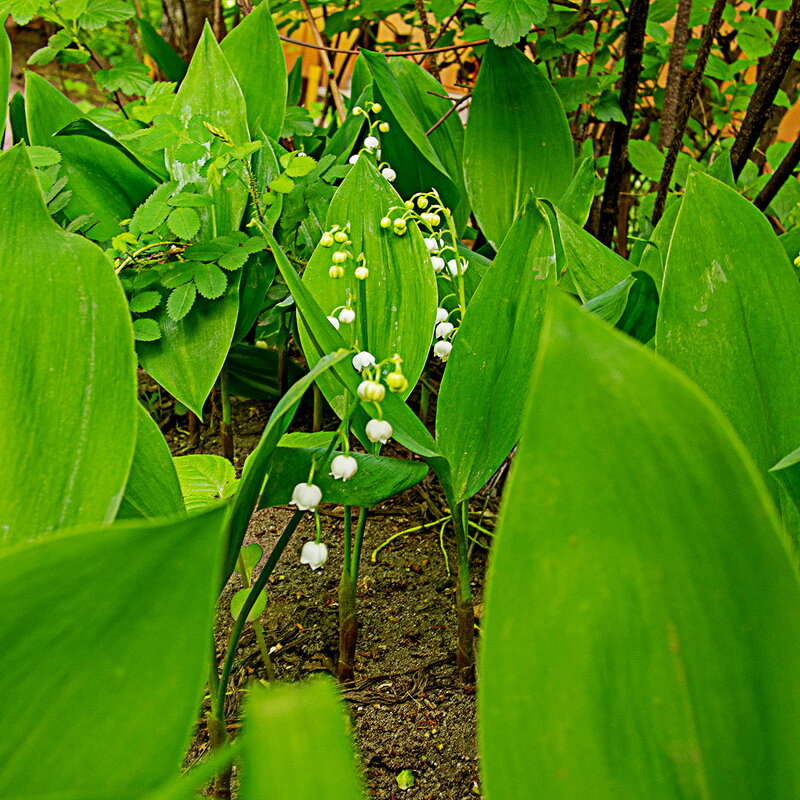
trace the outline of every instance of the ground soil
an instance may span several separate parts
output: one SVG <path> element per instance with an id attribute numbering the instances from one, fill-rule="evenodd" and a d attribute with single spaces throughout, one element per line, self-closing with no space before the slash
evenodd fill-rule
<path id="1" fill-rule="evenodd" d="M 441 516 L 443 505 L 434 480 L 429 477 L 423 484 L 373 509 L 367 525 L 358 595 L 360 629 L 354 682 L 341 686 L 352 720 L 356 748 L 360 751 L 364 781 L 371 797 L 429 800 L 465 800 L 480 797 L 477 761 L 474 685 L 463 686 L 455 669 L 454 575 L 448 575 L 442 542 L 453 566 L 456 552 L 449 529 L 440 544 L 439 525 L 397 537 L 372 560 L 372 551 L 396 533 L 435 519 L 434 510 Z M 302 543 L 313 537 L 313 519 L 309 513 L 284 553 L 268 586 L 268 606 L 261 618 L 278 680 L 297 681 L 319 672 L 334 673 L 337 659 L 338 627 L 337 589 L 342 555 L 342 508 L 328 505 L 322 509 L 324 539 L 329 549 L 328 563 L 316 572 L 298 561 Z M 270 407 L 234 398 L 235 460 L 239 468 L 261 435 Z M 258 511 L 252 518 L 246 542 L 258 542 L 267 554 L 292 512 L 286 507 Z M 250 680 L 266 678 L 253 631 L 249 625 L 242 639 L 233 680 L 236 687 L 243 690 Z M 213 427 L 201 428 L 199 447 L 190 449 L 187 430 L 171 423 L 164 427 L 174 452 L 219 452 L 219 438 Z M 228 598 L 240 585 L 235 574 L 219 603 L 217 653 L 223 655 L 230 624 Z M 479 618 L 487 551 L 475 546 L 472 559 L 477 625 Z M 230 731 L 238 730 L 241 691 L 233 694 L 227 712 Z M 200 757 L 208 747 L 204 728 L 199 726 L 190 760 Z M 414 787 L 400 791 L 396 778 L 403 769 L 413 772 Z M 169 402 L 153 401 L 165 411 Z"/>

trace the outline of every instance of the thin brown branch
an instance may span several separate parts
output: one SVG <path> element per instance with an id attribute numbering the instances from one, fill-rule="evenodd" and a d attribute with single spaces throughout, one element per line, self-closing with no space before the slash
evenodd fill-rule
<path id="1" fill-rule="evenodd" d="M 668 148 L 671 143 L 684 77 L 683 61 L 689 34 L 689 20 L 691 12 L 692 0 L 679 0 L 675 25 L 673 42 L 670 52 L 670 58 L 665 91 L 658 144 L 659 148 Z"/>
<path id="2" fill-rule="evenodd" d="M 415 0 L 415 5 L 420 22 L 427 50 L 433 48 L 433 41 L 431 29 L 423 0 Z M 435 53 L 424 57 L 427 62 L 429 70 L 433 77 L 441 84 L 440 72 Z"/>
<path id="3" fill-rule="evenodd" d="M 722 21 L 722 14 L 726 5 L 726 0 L 715 0 L 707 23 L 704 29 L 693 69 L 685 83 L 681 104 L 677 113 L 671 143 L 666 155 L 664 165 L 658 186 L 652 221 L 654 226 L 663 214 L 666 198 L 679 153 L 682 147 L 683 137 L 693 106 L 699 90 L 712 45 Z"/>
<path id="4" fill-rule="evenodd" d="M 785 16 L 772 52 L 757 83 L 738 134 L 731 149 L 731 160 L 734 176 L 738 177 L 745 165 L 763 129 L 769 120 L 777 93 L 788 71 L 800 43 L 800 0 L 793 0 L 791 5 Z"/>
<path id="5" fill-rule="evenodd" d="M 387 57 L 405 57 L 445 52 L 476 47 L 488 43 L 490 39 L 486 39 L 467 43 L 456 44 L 448 46 L 426 49 L 419 49 L 403 51 L 390 51 L 382 53 Z M 336 48 L 317 43 L 310 43 L 283 35 L 280 35 L 280 40 L 293 44 L 308 48 L 327 52 L 328 53 L 340 53 L 352 55 L 359 55 L 360 49 L 344 49 Z"/>
<path id="6" fill-rule="evenodd" d="M 450 25 L 460 12 L 468 0 L 461 0 L 454 12 L 451 15 L 442 25 L 438 31 L 432 42 L 432 43 L 427 46 L 433 48 L 449 27 Z"/>
<path id="7" fill-rule="evenodd" d="M 754 201 L 754 205 L 761 211 L 765 211 L 780 190 L 800 164 L 800 134 L 795 141 Z"/>
<path id="8" fill-rule="evenodd" d="M 649 5 L 648 0 L 631 0 L 629 10 L 625 43 L 625 59 L 620 88 L 620 107 L 625 117 L 625 123 L 614 122 L 610 158 L 599 218 L 598 239 L 606 245 L 611 245 L 618 216 L 620 191 L 627 166 L 628 141 L 634 114 L 635 105 L 642 65 L 646 27 Z"/>
<path id="9" fill-rule="evenodd" d="M 328 77 L 328 83 L 340 122 L 343 122 L 346 116 L 346 111 L 342 97 L 328 53 L 333 49 L 327 46 L 317 26 L 307 2 L 307 0 L 300 0 L 305 17 L 320 51 L 320 57 L 322 61 Z"/>
<path id="10" fill-rule="evenodd" d="M 454 103 L 425 133 L 427 137 L 449 118 L 455 111 L 459 109 L 471 99 L 472 94 L 470 93 Z"/>

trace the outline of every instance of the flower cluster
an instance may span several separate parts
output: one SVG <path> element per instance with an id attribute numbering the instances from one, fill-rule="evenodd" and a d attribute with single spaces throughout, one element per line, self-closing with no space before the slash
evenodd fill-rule
<path id="1" fill-rule="evenodd" d="M 398 353 L 378 363 L 374 356 L 367 351 L 361 351 L 352 358 L 353 367 L 361 374 L 362 380 L 357 389 L 358 396 L 361 401 L 375 404 L 378 412 L 378 417 L 367 424 L 366 433 L 370 441 L 385 444 L 393 433 L 392 425 L 382 418 L 381 403 L 386 395 L 386 388 L 395 393 L 404 393 L 409 387 L 409 383 L 402 370 L 402 359 Z M 384 367 L 388 367 L 388 371 L 383 375 Z"/>
<path id="2" fill-rule="evenodd" d="M 350 236 L 350 223 L 348 222 L 343 226 L 333 225 L 331 229 L 324 232 L 320 239 L 320 246 L 332 249 L 331 262 L 328 273 L 332 279 L 339 279 L 345 276 L 345 269 L 348 264 L 355 264 L 354 275 L 358 280 L 364 280 L 368 277 L 369 271 L 365 264 L 363 252 L 355 258 L 351 249 L 352 243 Z"/>
<path id="3" fill-rule="evenodd" d="M 381 160 L 380 140 L 377 133 L 389 133 L 390 127 L 388 122 L 378 119 L 370 119 L 370 113 L 379 114 L 382 110 L 382 106 L 378 103 L 369 103 L 365 109 L 357 105 L 351 113 L 355 116 L 365 116 L 369 124 L 369 131 L 362 144 L 362 150 L 350 157 L 349 164 L 355 164 L 362 152 L 375 156 L 378 161 L 378 168 L 385 179 L 391 182 L 396 179 L 396 173 L 387 162 Z"/>

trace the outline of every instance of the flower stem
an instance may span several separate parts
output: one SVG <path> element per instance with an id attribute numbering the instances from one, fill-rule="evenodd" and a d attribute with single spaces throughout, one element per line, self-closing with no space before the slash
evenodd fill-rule
<path id="1" fill-rule="evenodd" d="M 474 620 L 473 601 L 470 578 L 469 555 L 467 536 L 467 521 L 468 507 L 466 501 L 461 501 L 453 509 L 453 517 L 458 553 L 458 568 L 456 601 L 457 621 L 457 665 L 464 683 L 472 683 L 474 679 Z"/>

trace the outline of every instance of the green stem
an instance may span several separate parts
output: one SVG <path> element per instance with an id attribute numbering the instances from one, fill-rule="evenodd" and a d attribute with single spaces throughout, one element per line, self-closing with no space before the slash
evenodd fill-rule
<path id="1" fill-rule="evenodd" d="M 293 515 L 270 554 L 258 577 L 252 587 L 234 624 L 227 647 L 218 689 L 218 706 L 222 706 L 235 655 L 245 622 L 250 611 L 255 603 L 259 593 L 263 590 L 279 559 L 296 529 L 305 512 L 297 510 Z"/>
<path id="2" fill-rule="evenodd" d="M 223 366 L 220 375 L 220 385 L 222 409 L 222 420 L 220 430 L 222 454 L 227 459 L 232 462 L 234 458 L 234 446 L 232 430 L 232 423 L 231 406 L 229 382 L 229 375 L 227 367 Z"/>
<path id="3" fill-rule="evenodd" d="M 364 534 L 367 518 L 367 508 L 361 507 L 359 511 L 350 569 L 350 575 L 353 587 L 357 585 L 359 570 L 359 564 L 360 560 Z"/>
<path id="4" fill-rule="evenodd" d="M 350 573 L 350 567 L 352 555 L 352 518 L 350 506 L 344 506 L 344 543 L 343 566 L 343 570 L 349 577 Z"/>
<path id="5" fill-rule="evenodd" d="M 321 392 L 316 383 L 313 386 L 313 406 L 312 429 L 313 432 L 317 432 L 321 430 L 322 426 L 323 402 L 323 397 Z"/>
<path id="6" fill-rule="evenodd" d="M 252 623 L 266 673 L 269 680 L 274 681 L 275 675 L 265 638 L 263 626 L 259 620 L 255 619 Z M 251 587 L 251 576 L 246 567 L 241 549 L 237 558 L 237 566 L 242 582 L 243 588 L 247 589 Z"/>
<path id="7" fill-rule="evenodd" d="M 458 554 L 457 594 L 456 598 L 457 624 L 457 666 L 465 683 L 471 683 L 474 679 L 474 623 L 473 600 L 470 580 L 469 551 L 467 536 L 468 507 L 466 501 L 461 501 L 453 509 L 453 518 Z"/>

